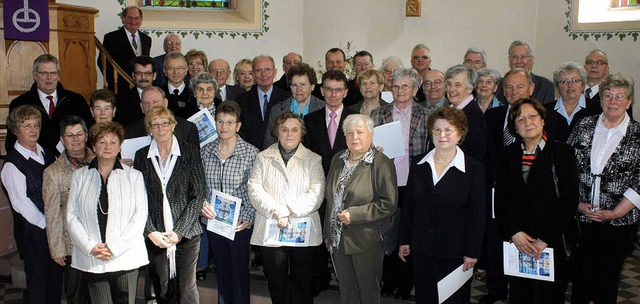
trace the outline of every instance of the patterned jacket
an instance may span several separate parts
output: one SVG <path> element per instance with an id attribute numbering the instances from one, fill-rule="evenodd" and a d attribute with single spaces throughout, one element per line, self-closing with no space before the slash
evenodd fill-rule
<path id="1" fill-rule="evenodd" d="M 640 146 L 640 123 L 630 119 L 625 135 L 609 159 L 601 174 L 600 195 L 599 200 L 601 209 L 613 210 L 623 197 L 626 190 L 631 189 L 640 194 Z M 591 165 L 591 154 L 593 138 L 597 122 L 601 115 L 587 116 L 575 126 L 567 141 L 575 150 L 579 175 L 579 187 L 580 201 L 590 202 L 592 179 L 590 171 Z M 615 226 L 630 225 L 637 222 L 640 214 L 638 208 L 633 208 L 628 214 L 621 218 L 606 222 Z M 591 222 L 585 217 L 580 215 L 580 222 Z"/>
<path id="2" fill-rule="evenodd" d="M 427 121 L 429 114 L 426 108 L 414 102 L 412 106 L 410 127 L 409 146 L 410 156 L 415 156 L 427 152 L 428 141 L 429 139 L 427 128 Z M 377 126 L 393 122 L 393 108 L 395 102 L 388 104 L 384 104 L 372 112 L 371 116 L 374 122 L 374 125 Z"/>

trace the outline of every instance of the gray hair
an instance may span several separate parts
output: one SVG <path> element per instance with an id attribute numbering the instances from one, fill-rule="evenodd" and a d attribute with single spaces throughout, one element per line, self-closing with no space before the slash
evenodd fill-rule
<path id="1" fill-rule="evenodd" d="M 473 90 L 475 87 L 476 82 L 477 84 L 477 78 L 478 78 L 476 73 L 471 67 L 460 64 L 452 67 L 447 70 L 445 74 L 445 80 L 451 79 L 452 78 L 461 73 L 466 73 L 467 79 L 466 84 L 468 89 Z"/>
<path id="2" fill-rule="evenodd" d="M 57 70 L 58 74 L 60 71 L 60 67 L 59 60 L 54 56 L 50 54 L 42 54 L 35 59 L 33 63 L 32 71 L 33 73 L 37 72 L 39 65 L 39 64 L 50 63 L 55 63 L 56 65 Z"/>
<path id="3" fill-rule="evenodd" d="M 532 76 L 530 72 L 524 69 L 520 68 L 514 68 L 510 70 L 503 76 L 503 79 L 507 79 L 509 76 L 518 74 L 522 74 L 526 77 L 529 84 L 534 84 Z"/>
<path id="4" fill-rule="evenodd" d="M 365 127 L 373 136 L 374 132 L 374 122 L 372 118 L 366 115 L 360 114 L 351 114 L 346 117 L 343 123 L 343 131 L 346 136 L 349 129 L 356 126 L 361 125 Z"/>
<path id="5" fill-rule="evenodd" d="M 481 57 L 484 64 L 486 65 L 487 63 L 487 56 L 486 52 L 483 49 L 472 47 L 468 49 L 467 50 L 463 58 L 463 61 L 467 56 L 467 55 L 471 53 L 480 54 Z"/>
<path id="6" fill-rule="evenodd" d="M 431 51 L 429 47 L 428 47 L 424 44 L 418 44 L 412 49 L 412 53 L 417 50 L 419 49 L 423 49 L 426 50 L 430 58 L 431 54 Z"/>
<path id="7" fill-rule="evenodd" d="M 611 75 L 606 76 L 600 84 L 600 89 L 603 93 L 604 96 L 604 91 L 608 90 L 614 87 L 620 87 L 626 91 L 627 97 L 630 101 L 633 106 L 634 98 L 634 81 L 632 77 L 620 74 L 621 73 L 609 74 Z"/>
<path id="8" fill-rule="evenodd" d="M 190 88 L 192 92 L 192 93 L 195 97 L 196 91 L 196 89 L 199 84 L 213 84 L 214 86 L 215 92 L 217 92 L 219 88 L 216 80 L 214 76 L 208 72 L 200 72 L 194 77 L 190 80 Z"/>
<path id="9" fill-rule="evenodd" d="M 553 73 L 553 81 L 557 87 L 561 80 L 560 78 L 563 74 L 575 71 L 579 73 L 582 83 L 586 85 L 586 72 L 583 66 L 571 61 L 561 64 Z"/>
<path id="10" fill-rule="evenodd" d="M 416 70 L 411 68 L 399 68 L 394 71 L 392 75 L 392 79 L 395 83 L 395 81 L 404 77 L 409 77 L 411 80 L 412 85 L 415 89 L 419 87 L 418 74 Z"/>
<path id="11" fill-rule="evenodd" d="M 533 56 L 534 54 L 534 50 L 532 46 L 529 42 L 518 40 L 514 40 L 509 47 L 508 51 L 508 55 L 511 55 L 512 48 L 513 48 L 516 46 L 526 46 L 528 49 L 528 55 Z"/>
<path id="12" fill-rule="evenodd" d="M 262 58 L 266 58 L 270 60 L 272 64 L 272 65 L 275 69 L 275 62 L 272 56 L 264 54 L 261 54 L 257 56 L 252 60 L 252 68 L 257 60 Z"/>
<path id="13" fill-rule="evenodd" d="M 402 68 L 403 66 L 402 62 L 399 58 L 394 56 L 392 56 L 385 58 L 382 62 L 382 64 L 380 69 L 381 73 L 383 69 L 387 66 L 392 63 L 395 63 Z"/>
<path id="14" fill-rule="evenodd" d="M 170 33 L 166 35 L 163 41 L 163 46 L 166 46 L 168 42 L 168 39 L 173 36 L 178 37 L 179 41 L 180 40 L 180 36 L 178 34 L 174 33 Z"/>
<path id="15" fill-rule="evenodd" d="M 477 75 L 478 81 L 480 77 L 491 77 L 494 82 L 495 83 L 499 83 L 502 78 L 500 74 L 497 70 L 489 68 L 483 68 L 477 71 Z"/>
<path id="16" fill-rule="evenodd" d="M 608 55 L 603 51 L 599 49 L 593 49 L 595 50 L 591 50 L 585 57 L 585 58 L 594 53 L 599 53 L 606 57 L 608 57 Z"/>

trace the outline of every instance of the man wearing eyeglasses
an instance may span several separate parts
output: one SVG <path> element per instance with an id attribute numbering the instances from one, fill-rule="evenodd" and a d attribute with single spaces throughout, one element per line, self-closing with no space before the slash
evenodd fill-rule
<path id="1" fill-rule="evenodd" d="M 114 120 L 126 127 L 130 123 L 144 116 L 140 108 L 141 95 L 143 90 L 151 86 L 156 78 L 157 74 L 155 68 L 155 60 L 148 56 L 137 56 L 131 61 L 132 77 L 135 83 L 135 87 L 119 93 L 117 96 L 117 104 L 118 110 L 115 115 Z"/>
<path id="2" fill-rule="evenodd" d="M 602 50 L 595 49 L 588 53 L 585 59 L 584 68 L 587 74 L 587 82 L 584 87 L 585 93 L 585 98 L 588 100 L 594 99 L 595 100 L 600 101 L 599 88 L 600 83 L 609 73 L 608 59 L 606 54 Z"/>
<path id="3" fill-rule="evenodd" d="M 33 64 L 32 74 L 34 82 L 29 91 L 12 100 L 9 107 L 9 113 L 17 107 L 21 105 L 33 105 L 41 111 L 42 117 L 42 125 L 41 132 L 38 142 L 40 145 L 46 147 L 59 154 L 60 152 L 56 147 L 59 142 L 59 129 L 58 124 L 65 116 L 72 115 L 78 116 L 84 120 L 89 125 L 93 124 L 93 119 L 87 103 L 83 96 L 74 92 L 64 89 L 60 81 L 60 74 L 59 61 L 55 56 L 48 54 L 43 54 L 36 58 Z M 11 132 L 7 132 L 7 137 L 5 143 L 5 149 L 7 153 L 14 149 L 14 145 L 17 139 L 15 134 Z"/>
<path id="4" fill-rule="evenodd" d="M 535 88 L 533 95 L 531 97 L 544 104 L 553 102 L 555 100 L 554 91 L 554 85 L 552 81 L 545 77 L 531 73 L 534 61 L 534 50 L 529 42 L 517 40 L 512 42 L 508 50 L 508 61 L 510 69 L 519 68 L 529 71 L 531 75 Z M 502 81 L 501 81 L 495 96 L 502 102 L 507 102 L 503 92 Z"/>
<path id="5" fill-rule="evenodd" d="M 424 92 L 425 101 L 418 103 L 426 108 L 429 114 L 434 111 L 444 106 L 448 106 L 451 104 L 446 97 L 445 90 L 445 74 L 438 70 L 429 70 L 425 75 L 424 80 L 422 84 L 422 88 Z"/>
<path id="6" fill-rule="evenodd" d="M 185 81 L 185 77 L 188 70 L 187 61 L 184 55 L 179 52 L 172 52 L 165 55 L 164 72 L 168 80 L 169 81 L 160 87 L 163 89 L 168 100 L 168 109 L 172 111 L 177 116 L 186 119 L 198 112 L 198 110 L 195 99 L 189 87 Z"/>
<path id="7" fill-rule="evenodd" d="M 235 85 L 228 85 L 227 82 L 231 72 L 229 64 L 226 60 L 220 59 L 215 59 L 210 62 L 208 67 L 208 71 L 211 75 L 215 77 L 219 89 L 215 97 L 221 101 L 231 100 L 235 101 L 238 96 L 246 91 L 239 86 Z"/>
<path id="8" fill-rule="evenodd" d="M 411 56 L 411 60 L 410 60 L 412 68 L 418 72 L 418 80 L 420 85 L 418 90 L 415 96 L 419 102 L 425 101 L 425 89 L 422 85 L 426 75 L 427 71 L 431 70 L 430 66 L 432 61 L 431 58 L 431 51 L 426 45 L 422 44 L 417 44 L 412 50 Z"/>
<path id="9" fill-rule="evenodd" d="M 103 40 L 103 44 L 109 54 L 126 74 L 130 75 L 132 71 L 130 65 L 130 61 L 137 56 L 144 55 L 149 56 L 152 42 L 152 39 L 147 35 L 139 31 L 141 25 L 143 20 L 143 13 L 141 9 L 135 6 L 130 6 L 123 9 L 121 16 L 123 26 L 119 29 L 106 34 Z M 114 92 L 114 85 L 112 77 L 113 73 L 113 69 L 108 64 L 107 73 L 104 80 L 108 82 L 108 88 Z M 127 90 L 129 85 L 123 78 L 118 77 L 118 93 Z M 99 57 L 98 62 L 99 67 L 101 62 Z"/>
<path id="10" fill-rule="evenodd" d="M 154 86 L 160 86 L 164 85 L 167 81 L 167 79 L 163 72 L 164 70 L 164 62 L 166 55 L 171 52 L 181 52 L 181 47 L 182 45 L 180 37 L 176 33 L 171 33 L 164 37 L 163 46 L 164 54 L 157 56 L 153 58 L 154 62 L 155 70 L 161 72 L 156 75 L 156 78 L 153 83 Z"/>

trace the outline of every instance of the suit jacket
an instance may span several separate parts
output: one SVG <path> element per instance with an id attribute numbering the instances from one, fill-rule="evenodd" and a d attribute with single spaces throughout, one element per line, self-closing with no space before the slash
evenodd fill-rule
<path id="1" fill-rule="evenodd" d="M 202 233 L 198 219 L 205 200 L 204 196 L 205 186 L 204 172 L 199 150 L 199 145 L 194 145 L 187 143 L 179 143 L 181 155 L 177 159 L 174 169 L 165 189 L 167 198 L 171 207 L 174 227 L 173 231 L 189 239 Z M 134 167 L 143 174 L 148 198 L 148 210 L 149 214 L 145 229 L 145 235 L 155 231 L 166 232 L 163 217 L 163 191 L 161 182 L 154 168 L 151 160 L 147 157 L 150 146 L 146 146 L 136 152 Z"/>
<path id="2" fill-rule="evenodd" d="M 410 127 L 409 144 L 409 152 L 410 156 L 415 156 L 427 151 L 429 137 L 427 127 L 428 114 L 426 108 L 414 102 L 412 106 Z M 384 103 L 377 109 L 373 111 L 371 116 L 374 122 L 374 125 L 377 126 L 393 122 L 393 108 L 395 102 L 388 104 Z"/>
<path id="3" fill-rule="evenodd" d="M 174 92 L 169 92 L 168 83 L 166 83 L 161 87 L 164 91 L 168 102 L 168 108 L 177 116 L 187 119 L 191 116 L 199 111 L 196 102 L 195 98 L 190 89 L 189 84 L 185 83 L 185 87 L 181 93 L 177 96 L 172 93 Z"/>
<path id="4" fill-rule="evenodd" d="M 290 90 L 286 75 L 286 73 L 282 75 L 280 79 L 274 82 L 273 85 L 283 90 L 288 91 Z"/>
<path id="5" fill-rule="evenodd" d="M 174 130 L 174 134 L 178 140 L 179 143 L 187 143 L 199 146 L 199 134 L 197 128 L 195 124 L 179 117 L 175 117 L 176 121 L 176 126 Z M 135 121 L 126 126 L 125 131 L 125 138 L 135 138 L 144 136 L 149 135 L 144 124 L 144 118 Z"/>
<path id="6" fill-rule="evenodd" d="M 465 256 L 476 259 L 480 256 L 486 221 L 485 212 L 485 193 L 486 189 L 484 168 L 482 164 L 473 158 L 464 154 L 465 164 L 465 172 L 460 171 L 457 167 L 451 167 L 441 178 L 438 183 L 434 185 L 431 168 L 428 162 L 420 163 L 427 154 L 421 154 L 412 161 L 404 199 L 400 225 L 399 245 L 411 245 L 411 253 L 414 257 L 421 256 L 428 256 L 438 258 L 461 258 Z"/>
<path id="7" fill-rule="evenodd" d="M 363 97 L 360 92 L 356 85 L 354 80 L 348 80 L 346 86 L 348 90 L 347 95 L 344 99 L 343 103 L 346 107 L 350 107 L 358 102 L 363 99 Z M 320 83 L 315 86 L 313 92 L 312 90 L 312 95 L 321 100 L 324 101 L 324 96 L 322 96 L 321 90 L 322 84 Z"/>
<path id="8" fill-rule="evenodd" d="M 502 106 L 494 108 L 488 109 L 484 114 L 485 121 L 487 126 L 488 133 L 487 142 L 487 155 L 485 164 L 487 173 L 487 181 L 490 187 L 494 187 L 497 172 L 499 155 L 504 149 L 504 126 L 505 119 L 508 114 L 508 106 Z M 513 134 L 516 138 L 516 142 L 520 142 L 520 136 Z"/>
<path id="9" fill-rule="evenodd" d="M 166 57 L 166 53 L 161 55 L 160 55 L 153 58 L 154 59 L 154 63 L 156 75 L 156 79 L 154 80 L 153 85 L 159 87 L 165 84 L 167 81 L 166 75 L 164 73 L 164 61 Z"/>
<path id="10" fill-rule="evenodd" d="M 398 203 L 398 190 L 396 182 L 396 174 L 394 162 L 388 158 L 382 153 L 374 149 L 374 159 L 372 164 L 362 160 L 354 170 L 344 190 L 342 198 L 344 210 L 348 209 L 351 217 L 351 224 L 343 226 L 340 246 L 344 246 L 345 255 L 361 253 L 381 245 L 380 235 L 385 233 L 391 226 L 393 215 L 396 211 Z M 325 194 L 328 212 L 332 212 L 335 201 L 334 201 L 340 175 L 345 164 L 341 157 L 346 150 L 338 152 L 332 159 L 331 167 L 328 173 Z M 331 219 L 329 215 L 324 218 L 323 233 L 324 239 L 331 239 Z M 371 172 L 374 165 L 376 186 L 378 200 L 374 197 Z"/>
<path id="11" fill-rule="evenodd" d="M 555 88 L 553 82 L 547 78 L 542 76 L 537 75 L 531 72 L 532 79 L 535 85 L 534 91 L 531 97 L 543 104 L 550 103 L 555 100 Z M 501 102 L 506 103 L 506 99 L 504 95 L 503 86 L 503 79 L 499 83 L 498 88 L 495 95 Z"/>
<path id="12" fill-rule="evenodd" d="M 484 162 L 487 154 L 487 141 L 488 135 L 487 126 L 485 121 L 484 114 L 475 100 L 466 105 L 462 110 L 466 115 L 468 122 L 468 131 L 466 137 L 461 145 L 462 150 L 468 155 L 481 162 Z"/>
<path id="13" fill-rule="evenodd" d="M 216 98 L 222 101 L 233 100 L 231 101 L 236 101 L 237 97 L 241 94 L 245 92 L 246 92 L 242 87 L 235 85 L 227 85 L 229 84 L 225 85 L 226 95 L 226 100 L 222 100 L 221 96 L 219 92 L 216 94 Z"/>
<path id="14" fill-rule="evenodd" d="M 545 120 L 545 129 L 547 132 L 549 138 L 565 142 L 568 138 L 572 130 L 580 120 L 587 116 L 596 115 L 602 113 L 602 109 L 599 103 L 593 100 L 586 101 L 586 108 L 581 108 L 575 114 L 570 124 L 569 125 L 565 117 L 561 115 L 554 109 L 558 100 L 544 105 L 547 110 L 547 116 Z"/>
<path id="15" fill-rule="evenodd" d="M 276 142 L 277 138 L 272 134 L 272 130 L 275 122 L 279 115 L 285 112 L 290 111 L 291 104 L 293 99 L 290 97 L 285 100 L 273 106 L 269 111 L 269 118 L 267 122 L 266 127 L 263 145 L 265 148 Z M 310 96 L 309 107 L 309 114 L 318 110 L 323 109 L 325 105 L 324 101 L 318 99 L 313 96 Z"/>
<path id="16" fill-rule="evenodd" d="M 343 131 L 343 125 L 344 119 L 349 115 L 358 113 L 343 105 L 343 110 L 341 115 L 339 118 L 338 127 L 333 147 L 330 144 L 326 122 L 326 107 L 313 112 L 305 116 L 304 119 L 307 130 L 304 142 L 305 146 L 322 157 L 322 164 L 325 175 L 328 174 L 332 158 L 340 151 L 347 149 L 345 135 Z"/>
<path id="17" fill-rule="evenodd" d="M 110 55 L 115 61 L 124 71 L 128 75 L 132 74 L 130 63 L 132 59 L 136 57 L 136 55 L 130 44 L 131 37 L 124 27 L 120 27 L 119 29 L 105 34 L 103 41 L 104 46 Z M 149 36 L 138 30 L 140 38 L 141 55 L 149 56 L 152 40 Z M 118 82 L 118 91 L 124 91 L 130 87 L 128 85 L 123 78 L 119 77 Z M 113 73 L 113 69 L 109 67 L 107 69 L 108 84 L 110 90 L 114 91 L 113 81 L 110 78 Z M 100 57 L 98 57 L 98 64 L 100 67 Z"/>
<path id="18" fill-rule="evenodd" d="M 115 121 L 126 127 L 129 124 L 141 118 L 144 118 L 144 114 L 142 111 L 140 103 L 141 102 L 140 97 L 136 86 L 126 91 L 120 93 L 116 98 L 116 107 L 117 107 L 115 115 L 114 120 Z"/>
<path id="19" fill-rule="evenodd" d="M 495 205 L 496 219 L 506 239 L 510 239 L 516 232 L 523 231 L 534 239 L 539 238 L 553 248 L 562 251 L 562 245 L 560 239 L 561 234 L 569 228 L 577 209 L 578 201 L 578 174 L 576 166 L 576 158 L 572 149 L 566 143 L 555 141 L 547 141 L 544 148 L 537 156 L 532 165 L 526 183 L 522 174 L 522 148 L 520 143 L 515 143 L 507 147 L 500 156 L 500 166 L 496 182 Z M 558 183 L 559 196 L 557 196 L 553 179 L 552 166 L 554 166 Z"/>
<path id="20" fill-rule="evenodd" d="M 237 97 L 237 101 L 242 110 L 241 117 L 242 126 L 240 132 L 244 140 L 255 146 L 262 151 L 267 147 L 263 147 L 266 126 L 268 118 L 263 119 L 260 104 L 260 98 L 258 95 L 258 89 L 256 84 L 250 90 L 243 93 Z M 285 91 L 274 87 L 268 105 L 266 113 L 270 113 L 270 109 L 275 105 L 291 96 L 290 91 Z"/>
<path id="21" fill-rule="evenodd" d="M 57 96 L 57 104 L 51 119 L 39 98 L 36 82 L 34 82 L 29 91 L 12 100 L 9 107 L 9 114 L 17 107 L 21 105 L 30 105 L 34 106 L 40 111 L 42 118 L 40 135 L 38 142 L 41 146 L 46 147 L 54 152 L 56 156 L 60 154 L 56 147 L 60 140 L 59 123 L 63 118 L 69 115 L 74 115 L 78 116 L 84 120 L 87 126 L 92 126 L 94 122 L 88 105 L 85 99 L 81 95 L 71 91 L 65 90 L 60 82 L 56 88 Z M 5 149 L 7 153 L 14 149 L 14 145 L 17 139 L 16 135 L 8 130 L 5 145 Z"/>

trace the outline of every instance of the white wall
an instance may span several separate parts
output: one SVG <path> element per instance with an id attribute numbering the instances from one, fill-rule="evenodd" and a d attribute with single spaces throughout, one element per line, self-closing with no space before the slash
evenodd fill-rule
<path id="1" fill-rule="evenodd" d="M 332 47 L 346 47 L 347 41 L 352 43 L 351 56 L 358 50 L 368 50 L 373 54 L 376 66 L 380 66 L 382 59 L 391 55 L 399 56 L 406 66 L 410 66 L 410 50 L 416 43 L 424 43 L 432 49 L 433 67 L 444 70 L 450 66 L 461 62 L 466 48 L 473 46 L 485 49 L 489 57 L 489 66 L 503 72 L 507 70 L 507 49 L 511 41 L 518 39 L 531 42 L 535 50 L 534 72 L 551 78 L 553 70 L 561 63 L 570 60 L 582 63 L 587 52 L 595 48 L 603 49 L 609 56 L 611 71 L 630 75 L 640 82 L 640 62 L 637 55 L 632 56 L 639 44 L 629 37 L 622 41 L 617 38 L 584 41 L 582 37 L 574 41 L 565 31 L 567 5 L 565 1 L 553 0 L 520 1 L 502 0 L 480 1 L 456 1 L 422 0 L 422 17 L 405 17 L 404 1 L 374 0 L 270 0 L 268 25 L 271 29 L 260 39 L 226 38 L 200 36 L 196 41 L 191 35 L 183 39 L 183 51 L 193 48 L 204 50 L 210 58 L 225 58 L 232 64 L 244 57 L 250 58 L 261 53 L 273 55 L 280 70 L 280 58 L 290 50 L 303 54 L 304 61 L 315 67 L 318 61 L 323 61 L 325 51 Z M 96 35 L 101 38 L 105 33 L 116 29 L 121 23 L 117 14 L 121 9 L 116 0 L 91 1 L 87 0 L 57 0 L 61 3 L 95 7 L 101 11 L 96 22 Z M 162 39 L 154 36 L 152 55 L 160 55 Z"/>

